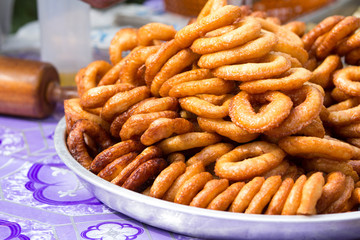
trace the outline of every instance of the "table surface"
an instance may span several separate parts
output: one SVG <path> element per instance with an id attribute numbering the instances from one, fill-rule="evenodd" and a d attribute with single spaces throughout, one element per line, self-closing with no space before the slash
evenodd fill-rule
<path id="1" fill-rule="evenodd" d="M 75 174 L 68 169 L 58 156 L 55 150 L 53 138 L 56 125 L 63 116 L 63 109 L 60 105 L 55 113 L 50 117 L 42 120 L 19 118 L 0 115 L 0 239 L 33 240 L 50 240 L 57 239 L 61 240 L 78 239 L 102 239 L 106 240 L 125 239 L 137 239 L 141 240 L 154 239 L 158 240 L 167 239 L 195 239 L 158 229 L 134 220 L 109 208 L 97 200 L 91 193 L 86 190 L 78 180 Z"/>

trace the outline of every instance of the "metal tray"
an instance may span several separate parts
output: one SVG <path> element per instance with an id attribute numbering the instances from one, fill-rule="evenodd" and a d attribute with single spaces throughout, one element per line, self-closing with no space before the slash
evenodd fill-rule
<path id="1" fill-rule="evenodd" d="M 247 214 L 210 210 L 177 204 L 154 198 L 135 192 L 120 187 L 104 180 L 82 167 L 71 155 L 67 148 L 65 138 L 65 119 L 63 118 L 58 124 L 55 131 L 55 147 L 58 154 L 62 160 L 78 177 L 85 187 L 97 197 L 102 202 L 109 207 L 143 223 L 173 232 L 195 237 L 211 239 L 316 239 L 359 239 L 360 235 L 360 212 L 355 212 L 309 216 L 274 216 L 253 214 Z"/>

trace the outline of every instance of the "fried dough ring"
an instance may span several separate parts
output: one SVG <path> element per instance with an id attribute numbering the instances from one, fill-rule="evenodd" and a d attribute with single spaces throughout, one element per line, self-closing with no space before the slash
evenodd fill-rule
<path id="1" fill-rule="evenodd" d="M 120 142 L 119 142 L 104 150 L 97 155 L 92 162 L 90 166 L 90 171 L 91 171 L 96 174 L 97 174 L 106 166 L 113 161 L 119 157 L 120 157 L 131 152 L 136 152 L 141 151 L 144 147 L 140 142 L 131 140 Z"/>
<path id="2" fill-rule="evenodd" d="M 153 179 L 167 166 L 167 162 L 162 158 L 153 158 L 143 163 L 135 169 L 122 185 L 122 187 L 131 190 L 136 191 L 138 192 L 142 190 L 142 186 L 148 181 Z"/>
<path id="3" fill-rule="evenodd" d="M 243 213 L 246 209 L 255 195 L 258 193 L 261 187 L 265 181 L 265 178 L 261 177 L 254 177 L 254 178 L 243 186 L 233 202 L 232 203 L 229 209 L 230 212 L 238 212 Z"/>
<path id="4" fill-rule="evenodd" d="M 335 16 L 331 16 L 324 19 L 312 29 L 302 37 L 302 40 L 304 44 L 304 48 L 309 51 L 311 47 L 317 38 L 331 30 L 334 26 L 342 20 L 345 18 L 343 16 L 333 15 Z"/>
<path id="5" fill-rule="evenodd" d="M 346 184 L 345 189 L 339 198 L 330 205 L 324 212 L 325 213 L 335 213 L 339 212 L 343 209 L 346 204 L 347 200 L 349 200 L 351 196 L 352 192 L 354 188 L 354 180 L 349 176 L 347 176 L 346 179 Z"/>
<path id="6" fill-rule="evenodd" d="M 127 83 L 122 83 L 118 84 L 108 85 L 102 86 L 98 86 L 90 89 L 84 93 L 81 97 L 80 101 L 80 105 L 84 108 L 96 108 L 101 107 L 105 104 L 107 100 L 117 93 L 127 91 L 132 89 L 135 87 L 131 84 Z"/>
<path id="7" fill-rule="evenodd" d="M 165 82 L 162 85 L 159 90 L 159 93 L 161 97 L 169 96 L 169 91 L 175 86 L 182 83 L 211 78 L 212 76 L 209 69 L 194 69 L 192 70 L 177 74 L 174 76 L 170 78 Z"/>
<path id="8" fill-rule="evenodd" d="M 200 80 L 190 81 L 178 84 L 177 85 L 172 87 L 169 92 L 169 96 L 173 97 L 182 98 L 188 96 L 193 96 L 199 94 L 207 94 L 222 95 L 230 93 L 234 90 L 236 84 L 232 81 L 226 81 L 222 79 L 218 78 L 209 78 L 211 79 L 206 79 Z"/>
<path id="9" fill-rule="evenodd" d="M 346 183 L 346 176 L 341 172 L 335 171 L 337 172 L 332 172 L 328 174 L 326 178 L 326 182 L 322 189 L 322 193 L 321 196 L 316 205 L 316 208 L 318 213 L 322 213 L 335 201 L 341 196 L 344 191 Z"/>
<path id="10" fill-rule="evenodd" d="M 283 120 L 288 116 L 293 105 L 291 99 L 283 93 L 275 91 L 271 91 L 258 95 L 251 95 L 244 91 L 240 91 L 234 98 L 230 106 L 229 113 L 231 119 L 236 125 L 250 133 L 260 133 L 265 131 L 276 127 L 280 125 Z M 265 103 L 269 102 L 266 106 L 257 112 L 256 113 L 252 105 L 253 102 L 258 102 L 261 101 L 261 103 Z"/>
<path id="11" fill-rule="evenodd" d="M 282 137 L 293 134 L 297 132 L 312 123 L 312 122 L 319 114 L 322 108 L 323 104 L 323 97 L 320 91 L 316 88 L 310 85 L 303 85 L 303 87 L 297 90 L 293 91 L 287 94 L 289 94 L 295 106 L 291 110 L 287 118 L 277 127 L 269 130 L 265 132 L 265 134 L 274 137 Z"/>
<path id="12" fill-rule="evenodd" d="M 164 196 L 163 197 L 164 200 L 173 202 L 178 191 L 183 184 L 192 177 L 197 174 L 205 171 L 204 165 L 200 162 L 199 162 L 188 166 L 187 165 L 185 172 L 182 174 L 177 178 L 166 192 Z"/>
<path id="13" fill-rule="evenodd" d="M 197 17 L 197 20 L 199 20 L 204 17 L 224 6 L 227 5 L 227 0 L 211 0 L 207 1 L 201 10 Z"/>
<path id="14" fill-rule="evenodd" d="M 352 96 L 360 96 L 360 82 L 359 84 L 360 78 L 360 67 L 355 66 L 351 66 L 339 70 L 334 74 L 333 81 L 335 86 L 346 94 Z"/>
<path id="15" fill-rule="evenodd" d="M 67 138 L 67 144 L 69 151 L 76 161 L 80 163 L 84 168 L 89 169 L 93 159 L 90 155 L 87 150 L 84 134 L 86 134 L 96 141 L 101 149 L 103 150 L 111 146 L 113 143 L 111 139 L 105 130 L 99 125 L 91 121 L 83 119 L 85 120 L 80 120 L 76 121 L 71 130 Z"/>
<path id="16" fill-rule="evenodd" d="M 97 175 L 102 178 L 108 181 L 112 181 L 130 162 L 134 159 L 135 159 L 138 154 L 135 152 L 130 152 L 130 153 L 123 155 L 119 157 L 104 167 Z"/>
<path id="17" fill-rule="evenodd" d="M 100 125 L 108 132 L 110 127 L 110 124 L 99 116 L 95 114 L 89 112 L 83 109 L 80 104 L 80 99 L 78 98 L 74 98 L 72 99 L 68 99 L 64 100 L 64 109 L 66 121 L 66 129 L 68 134 L 70 130 L 76 121 L 82 119 L 86 119 L 92 122 L 96 123 Z"/>
<path id="18" fill-rule="evenodd" d="M 183 49 L 170 58 L 163 66 L 161 69 L 155 76 L 151 83 L 150 87 L 151 93 L 155 96 L 160 96 L 159 94 L 159 90 L 163 83 L 167 81 L 168 79 L 181 72 L 182 70 L 191 65 L 197 60 L 199 56 L 195 53 L 193 52 L 189 49 Z"/>
<path id="19" fill-rule="evenodd" d="M 206 54 L 201 56 L 198 62 L 198 66 L 202 68 L 206 68 L 211 69 L 219 67 L 226 65 L 235 64 L 258 58 L 262 57 L 269 53 L 274 47 L 278 41 L 277 37 L 273 33 L 267 32 L 261 32 L 258 38 L 255 39 L 237 47 L 230 49 L 212 53 Z"/>
<path id="20" fill-rule="evenodd" d="M 122 140 L 122 141 L 130 139 L 140 139 L 140 137 L 149 127 L 151 123 L 160 118 L 174 118 L 178 117 L 178 113 L 173 111 L 163 111 L 159 112 L 156 112 L 137 114 L 131 116 L 124 124 L 121 129 L 119 133 L 119 135 Z"/>
<path id="21" fill-rule="evenodd" d="M 189 121 L 185 119 L 181 118 L 173 118 L 175 119 L 167 118 L 159 118 L 150 123 L 150 124 L 146 130 L 141 136 L 140 141 L 145 145 L 151 145 L 161 140 L 169 137 L 173 135 L 174 134 L 182 134 L 194 131 L 194 125 Z"/>
<path id="22" fill-rule="evenodd" d="M 148 88 L 145 86 L 141 86 L 124 92 L 120 92 L 114 95 L 106 102 L 101 111 L 101 116 L 102 118 L 111 122 L 116 116 L 124 112 L 130 107 L 136 103 L 141 101 L 150 96 L 150 92 Z"/>
<path id="23" fill-rule="evenodd" d="M 312 73 L 304 68 L 290 68 L 288 71 L 275 78 L 269 79 L 253 80 L 255 81 L 244 82 L 239 85 L 239 88 L 251 94 L 263 93 L 267 91 L 271 91 L 275 90 L 282 91 L 287 91 L 296 89 L 300 88 L 303 84 L 311 79 Z"/>
<path id="24" fill-rule="evenodd" d="M 244 182 L 237 182 L 232 184 L 229 187 L 221 193 L 216 196 L 209 204 L 207 207 L 207 209 L 218 210 L 223 210 L 223 211 L 227 210 L 232 203 L 233 202 L 240 191 L 245 184 Z"/>
<path id="25" fill-rule="evenodd" d="M 222 7 L 214 12 L 183 28 L 176 33 L 175 37 L 176 43 L 183 48 L 190 47 L 194 40 L 204 35 L 208 32 L 216 29 L 233 23 L 237 19 L 243 16 L 245 12 L 245 8 L 231 5 L 227 5 Z"/>
<path id="26" fill-rule="evenodd" d="M 224 143 L 220 142 L 222 143 L 218 143 L 211 145 L 205 147 L 200 151 L 186 161 L 187 166 L 189 166 L 196 163 L 201 162 L 205 167 L 216 161 L 219 157 L 232 150 L 234 147 L 232 144 L 228 143 Z"/>
<path id="27" fill-rule="evenodd" d="M 301 37 L 305 34 L 306 28 L 306 23 L 302 21 L 292 21 L 287 23 L 283 25 L 282 26 L 282 27 L 292 32 L 293 32 L 300 37 Z"/>
<path id="28" fill-rule="evenodd" d="M 360 47 L 360 32 L 358 31 L 356 31 L 356 32 L 336 46 L 336 53 L 340 55 L 341 56 L 343 56 L 350 52 L 352 50 Z"/>
<path id="29" fill-rule="evenodd" d="M 143 151 L 137 155 L 136 158 L 127 165 L 111 182 L 112 183 L 117 185 L 122 186 L 124 183 L 133 172 L 141 165 L 150 159 L 159 158 L 162 156 L 162 150 L 155 146 L 150 146 L 146 148 Z M 132 140 L 127 140 L 130 141 Z"/>
<path id="30" fill-rule="evenodd" d="M 321 64 L 314 69 L 310 82 L 316 83 L 317 84 L 323 87 L 324 89 L 330 87 L 332 83 L 332 76 L 335 71 L 336 70 L 342 67 L 341 58 L 337 55 L 328 55 Z"/>
<path id="31" fill-rule="evenodd" d="M 176 203 L 187 205 L 189 205 L 194 197 L 203 189 L 206 183 L 213 179 L 212 175 L 208 172 L 202 172 L 197 174 L 196 174 L 186 181 L 179 189 L 176 194 L 174 201 Z"/>
<path id="32" fill-rule="evenodd" d="M 279 188 L 271 200 L 265 212 L 265 214 L 272 215 L 280 215 L 285 204 L 287 198 L 294 184 L 294 180 L 291 178 L 286 178 L 281 184 Z"/>
<path id="33" fill-rule="evenodd" d="M 311 175 L 307 180 L 304 185 L 302 190 L 301 201 L 299 206 L 297 210 L 297 214 L 300 215 L 313 215 L 317 213 L 316 210 L 316 206 L 317 202 L 321 196 L 322 194 L 322 189 L 325 182 L 323 175 L 324 174 L 320 172 L 316 172 Z"/>
<path id="34" fill-rule="evenodd" d="M 179 103 L 181 107 L 181 108 L 194 114 L 201 117 L 214 118 L 223 118 L 228 116 L 229 112 L 229 106 L 232 100 L 233 96 L 231 95 L 227 95 L 223 100 L 222 104 L 219 106 L 214 104 L 195 96 L 187 97 L 179 99 Z"/>
<path id="35" fill-rule="evenodd" d="M 268 178 L 267 178 L 256 195 L 254 196 L 246 210 L 245 213 L 252 214 L 261 214 L 266 205 L 269 203 L 275 193 L 276 193 L 282 182 L 281 177 L 279 176 L 272 176 Z"/>
<path id="36" fill-rule="evenodd" d="M 350 65 L 355 65 L 359 66 L 360 64 L 360 56 L 359 58 L 360 51 L 360 47 L 356 48 L 352 50 L 348 53 L 345 56 L 345 62 Z"/>
<path id="37" fill-rule="evenodd" d="M 339 140 L 323 138 L 312 137 L 304 136 L 289 136 L 283 138 L 279 140 L 278 144 L 284 151 L 293 156 L 300 156 L 303 158 L 311 158 L 320 157 L 332 159 L 339 161 L 343 161 L 350 160 L 353 155 L 353 150 L 350 144 L 348 144 Z"/>
<path id="38" fill-rule="evenodd" d="M 359 122 L 355 122 L 347 125 L 338 127 L 334 129 L 335 133 L 342 137 L 353 138 L 359 138 L 360 136 L 360 124 Z"/>
<path id="39" fill-rule="evenodd" d="M 77 87 L 78 96 L 80 97 L 87 91 L 92 88 L 96 87 L 99 82 L 101 79 L 112 67 L 108 62 L 101 60 L 97 60 L 99 61 L 94 61 L 92 62 L 84 68 L 80 70 L 79 71 L 75 76 L 75 80 Z"/>
<path id="40" fill-rule="evenodd" d="M 149 196 L 161 199 L 177 178 L 184 173 L 186 169 L 186 165 L 184 162 L 180 161 L 175 161 L 162 171 L 160 173 L 156 178 L 151 186 Z"/>
<path id="41" fill-rule="evenodd" d="M 140 67 L 144 65 L 147 58 L 151 55 L 158 51 L 159 47 L 160 46 L 149 46 L 145 47 L 141 46 L 136 48 L 132 51 L 130 53 L 126 59 L 123 61 L 125 61 L 122 67 L 119 72 L 119 82 L 122 83 L 129 83 L 135 86 L 138 86 L 145 85 L 145 81 L 137 78 L 137 73 Z"/>
<path id="42" fill-rule="evenodd" d="M 263 174 L 281 163 L 285 156 L 285 152 L 275 145 L 262 141 L 255 141 L 257 142 L 248 143 L 237 147 L 231 151 L 225 154 L 218 159 L 215 165 L 215 172 L 217 176 L 228 179 L 234 181 L 240 181 L 252 178 Z"/>
<path id="43" fill-rule="evenodd" d="M 274 51 L 276 51 L 286 53 L 295 58 L 302 64 L 306 64 L 305 63 L 308 59 L 309 58 L 308 53 L 303 47 L 302 45 L 297 45 L 289 41 L 287 41 L 281 38 L 279 38 L 278 42 L 275 46 L 273 50 Z"/>
<path id="44" fill-rule="evenodd" d="M 162 141 L 158 144 L 158 147 L 162 150 L 165 155 L 174 152 L 181 151 L 185 150 L 199 147 L 203 147 L 214 144 L 220 141 L 222 139 L 219 135 L 211 133 L 201 132 L 189 132 L 191 133 L 187 133 L 168 138 Z"/>
<path id="45" fill-rule="evenodd" d="M 113 65 L 117 64 L 122 58 L 122 55 L 123 51 L 130 50 L 134 49 L 138 44 L 137 31 L 139 31 L 135 28 L 123 28 L 118 31 L 113 38 L 110 44 L 109 49 L 110 60 Z"/>
<path id="46" fill-rule="evenodd" d="M 137 34 L 138 44 L 142 46 L 147 46 L 152 45 L 154 40 L 158 40 L 167 41 L 173 39 L 176 33 L 176 31 L 173 26 L 161 23 L 153 22 L 154 23 L 150 23 L 146 24 L 139 28 Z"/>
<path id="47" fill-rule="evenodd" d="M 209 37 L 199 38 L 194 41 L 191 46 L 191 49 L 195 52 L 199 54 L 206 54 L 216 52 L 233 48 L 244 44 L 249 41 L 253 40 L 259 36 L 261 31 L 261 25 L 254 18 L 248 17 L 235 24 L 235 29 L 224 34 L 219 36 L 213 37 Z"/>
<path id="48" fill-rule="evenodd" d="M 298 207 L 300 206 L 301 202 L 302 191 L 305 183 L 307 179 L 305 175 L 301 175 L 295 182 L 286 200 L 283 208 L 281 212 L 282 215 L 296 215 Z"/>
<path id="49" fill-rule="evenodd" d="M 237 125 L 230 121 L 226 121 L 222 119 L 218 119 L 208 118 L 198 117 L 197 120 L 200 127 L 202 129 L 207 132 L 214 132 L 218 134 L 226 137 L 230 139 L 239 143 L 244 143 L 249 142 L 255 139 L 260 135 L 256 133 L 250 133 L 239 127 Z"/>
<path id="50" fill-rule="evenodd" d="M 248 81 L 270 78 L 277 76 L 287 71 L 291 68 L 291 62 L 286 58 L 278 54 L 274 53 L 269 53 L 269 54 L 256 61 L 255 63 L 248 63 L 231 65 L 227 65 L 221 66 L 212 70 L 212 72 L 216 77 L 221 78 L 225 80 Z"/>
<path id="51" fill-rule="evenodd" d="M 358 98 L 354 97 L 343 101 L 327 108 L 328 112 L 328 114 L 324 120 L 323 118 L 323 121 L 331 125 L 340 126 L 346 125 L 357 121 L 360 120 L 360 99 Z"/>
<path id="52" fill-rule="evenodd" d="M 189 205 L 195 207 L 206 208 L 213 199 L 229 187 L 229 181 L 226 179 L 213 179 L 209 181 L 208 181 L 203 188 L 191 201 Z"/>
<path id="53" fill-rule="evenodd" d="M 330 52 L 335 48 L 337 43 L 342 39 L 351 34 L 359 28 L 360 24 L 360 19 L 356 17 L 352 16 L 347 16 L 332 28 L 324 39 L 316 50 L 316 55 L 317 57 L 322 59 L 329 55 Z"/>

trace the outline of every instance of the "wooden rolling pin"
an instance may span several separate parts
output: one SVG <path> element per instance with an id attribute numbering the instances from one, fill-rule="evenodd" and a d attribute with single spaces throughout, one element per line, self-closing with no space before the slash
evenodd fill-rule
<path id="1" fill-rule="evenodd" d="M 0 56 L 0 114 L 12 115 L 16 116 L 36 118 L 44 118 L 50 115 L 54 110 L 57 102 L 62 101 L 67 98 L 76 97 L 77 93 L 75 87 L 60 87 L 59 79 L 59 75 L 55 67 L 48 63 L 36 61 L 18 59 Z"/>

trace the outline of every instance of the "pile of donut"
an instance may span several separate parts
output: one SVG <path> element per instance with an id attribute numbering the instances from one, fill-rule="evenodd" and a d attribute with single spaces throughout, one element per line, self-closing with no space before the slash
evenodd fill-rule
<path id="1" fill-rule="evenodd" d="M 296 21 L 283 24 L 276 18 L 266 16 L 263 12 L 251 11 L 249 7 L 228 5 L 225 0 L 209 0 L 196 19 L 191 19 L 188 25 L 177 31 L 171 26 L 160 23 L 150 23 L 138 28 L 126 28 L 119 30 L 112 40 L 109 50 L 110 63 L 102 60 L 95 61 L 79 71 L 76 78 L 79 97 L 64 102 L 68 148 L 73 157 L 84 167 L 98 176 L 116 185 L 153 197 L 181 204 L 217 210 L 257 214 L 307 215 L 344 212 L 357 210 L 360 202 L 360 78 L 359 55 L 360 47 L 360 19 L 355 17 L 330 16 L 307 32 L 305 23 Z"/>

